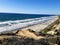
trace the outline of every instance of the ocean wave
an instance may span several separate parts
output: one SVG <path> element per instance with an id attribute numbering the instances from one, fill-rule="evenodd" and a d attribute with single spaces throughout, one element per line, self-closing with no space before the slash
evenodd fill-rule
<path id="1" fill-rule="evenodd" d="M 32 26 L 33 22 L 35 25 L 36 22 L 41 23 L 45 22 L 46 21 L 51 20 L 51 19 L 55 17 L 53 16 L 49 16 L 51 17 L 44 17 L 36 18 L 28 19 L 20 20 L 10 21 L 0 22 L 0 27 L 9 26 L 19 24 L 25 23 L 24 24 L 26 23 L 29 24 L 30 23 Z M 32 23 L 32 24 L 31 24 L 31 23 Z"/>

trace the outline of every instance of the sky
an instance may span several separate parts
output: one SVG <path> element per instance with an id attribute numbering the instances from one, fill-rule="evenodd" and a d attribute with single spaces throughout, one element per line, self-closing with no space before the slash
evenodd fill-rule
<path id="1" fill-rule="evenodd" d="M 60 0 L 0 0 L 0 12 L 15 13 L 22 13 L 35 14 L 60 14 Z"/>

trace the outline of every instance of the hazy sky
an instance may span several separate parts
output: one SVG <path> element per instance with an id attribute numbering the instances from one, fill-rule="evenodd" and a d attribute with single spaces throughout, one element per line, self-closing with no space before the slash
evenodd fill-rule
<path id="1" fill-rule="evenodd" d="M 15 13 L 27 13 L 40 14 L 60 14 L 60 0 L 0 0 L 0 12 L 4 12 Z"/>

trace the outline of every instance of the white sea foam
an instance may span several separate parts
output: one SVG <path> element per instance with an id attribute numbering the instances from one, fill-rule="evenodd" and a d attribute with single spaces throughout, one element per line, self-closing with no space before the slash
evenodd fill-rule
<path id="1" fill-rule="evenodd" d="M 10 26 L 16 24 L 14 25 L 21 23 L 19 24 L 24 23 L 28 23 L 26 24 L 31 23 L 35 23 L 36 21 L 40 23 L 44 22 L 53 18 L 53 16 L 49 17 L 47 17 L 35 18 L 30 19 L 20 20 L 10 21 L 0 22 L 0 28 L 2 25 L 2 27 L 6 26 Z"/>

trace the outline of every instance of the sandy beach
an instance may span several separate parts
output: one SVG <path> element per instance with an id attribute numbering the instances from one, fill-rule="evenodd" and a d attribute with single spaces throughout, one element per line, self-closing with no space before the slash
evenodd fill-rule
<path id="1" fill-rule="evenodd" d="M 48 27 L 51 25 L 53 24 L 51 23 L 54 23 L 57 19 L 58 21 L 58 17 L 55 18 L 44 23 L 31 26 L 21 29 L 24 30 L 30 29 L 36 32 L 39 32 Z"/>

